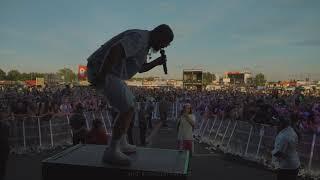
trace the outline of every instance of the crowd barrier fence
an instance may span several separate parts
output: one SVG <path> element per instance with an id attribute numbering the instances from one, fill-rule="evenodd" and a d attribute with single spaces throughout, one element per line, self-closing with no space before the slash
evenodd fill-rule
<path id="1" fill-rule="evenodd" d="M 232 154 L 248 160 L 254 161 L 262 164 L 272 169 L 274 169 L 277 165 L 275 159 L 272 158 L 271 152 L 274 146 L 274 142 L 277 132 L 276 127 L 263 124 L 254 124 L 244 121 L 225 119 L 223 117 L 213 116 L 215 117 L 198 119 L 194 133 L 197 140 L 201 143 L 206 143 L 214 149 L 222 150 L 223 152 Z M 316 177 L 320 177 L 320 141 L 317 134 L 302 134 L 298 147 L 298 152 L 302 166 L 301 173 L 308 174 Z"/>
<path id="2" fill-rule="evenodd" d="M 60 146 L 67 146 L 72 144 L 72 131 L 70 125 L 70 119 L 73 114 L 58 113 L 56 114 L 48 114 L 40 116 L 32 116 L 25 114 L 16 114 L 11 116 L 5 120 L 10 127 L 9 135 L 9 139 L 12 152 L 17 153 L 26 153 L 35 151 L 40 152 L 41 150 L 57 148 L 55 147 Z M 92 127 L 92 121 L 95 119 L 101 120 L 105 129 L 107 134 L 112 134 L 112 129 L 114 122 L 114 117 L 112 117 L 111 113 L 108 109 L 106 109 L 95 111 L 86 111 L 82 113 L 83 117 L 85 118 L 87 130 Z M 171 121 L 175 120 L 178 114 L 176 113 L 178 105 L 177 103 L 171 103 L 168 109 L 168 120 Z M 156 121 L 160 119 L 159 104 L 158 102 L 153 102 L 154 110 L 152 114 L 152 120 Z M 139 127 L 138 114 L 137 110 L 135 114 L 134 125 L 135 127 Z M 138 103 L 138 107 L 141 105 Z"/>
<path id="3" fill-rule="evenodd" d="M 194 136 L 201 142 L 205 143 L 214 148 L 218 148 L 224 152 L 233 154 L 243 158 L 261 163 L 271 168 L 274 168 L 273 158 L 270 153 L 273 148 L 275 138 L 277 131 L 275 127 L 263 124 L 254 124 L 244 121 L 226 119 L 221 116 L 215 116 L 208 118 L 204 118 L 199 112 L 195 112 L 196 120 L 196 124 L 194 132 Z M 5 120 L 10 126 L 10 135 L 9 139 L 12 151 L 18 153 L 24 153 L 32 151 L 39 151 L 54 148 L 58 146 L 67 146 L 72 144 L 72 131 L 69 124 L 72 114 L 56 114 L 52 115 L 35 116 L 21 115 L 15 115 Z M 316 134 L 303 134 L 299 143 L 299 154 L 304 172 L 320 177 L 320 137 Z M 114 118 L 109 110 L 105 109 L 104 110 L 83 112 L 83 117 L 85 117 L 87 129 L 91 129 L 93 119 L 100 119 L 107 133 L 111 135 L 114 122 Z M 168 121 L 171 126 L 175 126 L 180 112 L 182 108 L 182 104 L 178 102 L 172 102 L 168 108 Z M 159 104 L 160 103 L 156 102 L 152 105 L 155 107 L 151 117 L 154 122 L 160 120 Z M 138 119 L 138 113 L 135 112 L 134 126 L 139 126 Z M 138 109 L 141 103 L 138 103 Z"/>

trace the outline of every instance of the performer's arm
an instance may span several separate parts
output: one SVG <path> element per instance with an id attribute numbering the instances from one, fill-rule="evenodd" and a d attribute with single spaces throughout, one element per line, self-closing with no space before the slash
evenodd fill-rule
<path id="1" fill-rule="evenodd" d="M 148 63 L 143 64 L 143 65 L 139 72 L 140 73 L 146 72 L 150 70 L 159 65 L 161 65 L 166 62 L 166 59 L 162 58 L 163 57 L 159 57 L 154 60 Z"/>
<path id="2" fill-rule="evenodd" d="M 119 61 L 123 58 L 125 57 L 125 52 L 121 44 L 119 43 L 111 48 L 110 52 L 108 54 L 105 58 L 102 65 L 101 66 L 98 75 L 99 78 L 101 78 L 105 77 L 106 74 L 110 73 L 114 64 Z"/>

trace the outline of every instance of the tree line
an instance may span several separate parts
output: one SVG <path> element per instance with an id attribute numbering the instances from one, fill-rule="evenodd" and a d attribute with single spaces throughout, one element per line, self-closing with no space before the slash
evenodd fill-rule
<path id="1" fill-rule="evenodd" d="M 55 73 L 47 73 L 31 72 L 27 73 L 25 72 L 21 72 L 17 70 L 11 70 L 7 73 L 1 69 L 0 70 L 0 80 L 20 81 L 32 80 L 36 80 L 36 78 L 58 78 L 66 82 L 72 82 L 77 80 L 77 76 L 71 69 L 67 68 L 62 68 L 64 69 L 60 69 Z"/>
<path id="2" fill-rule="evenodd" d="M 0 69 L 0 80 L 22 81 L 29 80 L 34 80 L 38 77 L 39 78 L 57 77 L 66 82 L 72 82 L 77 80 L 77 76 L 75 72 L 68 68 L 62 68 L 64 69 L 60 69 L 55 73 L 42 73 L 34 72 L 26 73 L 24 72 L 22 73 L 17 70 L 11 70 L 7 73 Z M 250 82 L 250 84 L 258 86 L 262 86 L 266 83 L 266 79 L 264 75 L 265 74 L 259 73 L 254 77 L 252 78 L 252 82 Z M 204 74 L 203 72 L 203 81 L 204 85 L 207 85 L 212 83 L 212 81 L 216 80 L 216 78 L 215 74 L 209 72 L 205 72 Z M 143 79 L 152 81 L 153 79 L 154 81 L 154 77 L 140 78 L 135 77 L 132 79 L 137 80 L 141 80 Z"/>

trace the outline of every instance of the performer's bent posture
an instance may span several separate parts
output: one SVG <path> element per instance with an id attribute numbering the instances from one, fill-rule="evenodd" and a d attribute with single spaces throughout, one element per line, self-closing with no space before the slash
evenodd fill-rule
<path id="1" fill-rule="evenodd" d="M 128 30 L 119 34 L 108 41 L 92 54 L 88 59 L 88 80 L 96 89 L 104 93 L 112 106 L 117 109 L 120 113 L 116 122 L 113 128 L 112 137 L 109 146 L 105 151 L 103 159 L 106 162 L 119 165 L 130 165 L 130 158 L 124 154 L 136 152 L 136 147 L 127 143 L 126 134 L 128 128 L 134 111 L 134 96 L 123 80 L 128 80 L 136 74 L 148 71 L 157 66 L 166 63 L 166 57 L 162 55 L 151 62 L 147 63 L 147 56 L 150 49 L 154 52 L 156 52 L 163 48 L 167 47 L 174 38 L 173 32 L 168 25 L 162 24 L 151 31 L 145 30 Z"/>

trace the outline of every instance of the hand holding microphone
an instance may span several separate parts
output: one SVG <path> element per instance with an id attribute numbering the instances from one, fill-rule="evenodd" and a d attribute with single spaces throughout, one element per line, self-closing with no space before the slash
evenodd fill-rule
<path id="1" fill-rule="evenodd" d="M 167 61 L 165 53 L 165 50 L 162 49 L 160 50 L 161 58 L 165 59 L 164 63 L 162 64 L 163 66 L 164 73 L 167 74 L 167 66 L 166 61 Z"/>

